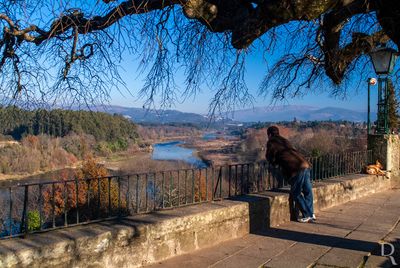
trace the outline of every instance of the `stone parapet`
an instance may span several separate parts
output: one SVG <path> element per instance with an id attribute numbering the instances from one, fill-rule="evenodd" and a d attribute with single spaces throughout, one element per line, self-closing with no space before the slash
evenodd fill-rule
<path id="1" fill-rule="evenodd" d="M 373 161 L 379 160 L 383 164 L 384 168 L 388 171 L 388 176 L 392 178 L 400 177 L 400 136 L 392 134 L 383 135 L 373 134 L 369 134 L 368 137 L 368 150 L 373 150 Z"/>
<path id="2" fill-rule="evenodd" d="M 319 182 L 315 182 L 313 186 L 314 206 L 315 211 L 321 210 L 347 202 L 374 193 L 392 188 L 391 180 L 383 176 L 367 175 L 362 175 L 356 174 L 339 178 L 329 179 Z M 279 191 L 267 191 L 262 193 L 249 195 L 238 198 L 240 200 L 249 202 L 251 230 L 255 230 L 266 227 L 275 227 L 290 220 L 289 195 L 289 189 L 283 189 Z"/>
<path id="3" fill-rule="evenodd" d="M 0 267 L 137 267 L 213 245 L 228 240 L 244 236 L 249 233 L 248 204 L 227 200 L 222 202 L 208 203 L 184 207 L 177 209 L 134 216 L 125 218 L 119 221 L 111 221 L 29 235 L 25 239 L 19 238 L 0 241 Z"/>
<path id="4" fill-rule="evenodd" d="M 199 249 L 215 245 L 221 242 L 240 237 L 263 228 L 275 226 L 290 220 L 288 196 L 288 189 L 280 191 L 270 191 L 212 203 L 206 203 L 148 214 L 129 217 L 117 222 L 104 222 L 43 233 L 28 235 L 25 239 L 19 238 L 0 241 L 0 267 L 136 267 L 161 261 L 172 257 Z M 314 192 L 315 206 L 317 210 L 340 204 L 372 193 L 390 188 L 390 179 L 369 175 L 354 175 L 343 178 L 333 179 L 322 182 L 315 183 Z"/>
<path id="5" fill-rule="evenodd" d="M 400 176 L 395 176 L 397 177 L 392 177 L 391 180 L 391 187 L 393 188 L 400 189 Z"/>

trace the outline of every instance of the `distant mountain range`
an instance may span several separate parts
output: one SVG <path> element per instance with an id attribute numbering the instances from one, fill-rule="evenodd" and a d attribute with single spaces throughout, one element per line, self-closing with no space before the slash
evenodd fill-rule
<path id="1" fill-rule="evenodd" d="M 367 113 L 353 110 L 334 107 L 316 108 L 318 107 L 291 105 L 284 106 L 264 107 L 256 107 L 252 109 L 238 110 L 233 113 L 226 114 L 224 117 L 230 117 L 228 121 L 245 122 L 264 122 L 293 121 L 295 117 L 298 120 L 303 121 L 348 120 L 346 121 L 360 122 L 367 121 Z M 188 113 L 175 110 L 150 110 L 139 108 L 133 108 L 110 105 L 91 106 L 90 110 L 121 114 L 135 122 L 140 123 L 205 123 L 209 122 L 209 117 L 194 113 Z M 372 120 L 376 120 L 376 112 L 371 113 Z"/>
<path id="2" fill-rule="evenodd" d="M 319 121 L 334 120 L 332 121 L 344 120 L 356 122 L 360 122 L 367 121 L 367 113 L 353 110 L 334 107 L 316 108 L 318 107 L 304 106 L 289 105 L 285 106 L 265 107 L 257 107 L 253 109 L 239 110 L 234 112 L 232 120 L 243 122 L 259 122 L 293 121 L 295 117 L 299 121 Z M 371 112 L 371 119 L 375 120 L 376 116 L 376 112 Z"/>
<path id="3" fill-rule="evenodd" d="M 208 117 L 199 114 L 182 112 L 175 110 L 151 110 L 140 108 L 123 107 L 119 106 L 109 105 L 101 105 L 89 107 L 90 110 L 104 112 L 113 114 L 115 113 L 120 114 L 133 121 L 137 123 L 205 123 L 209 121 Z"/>

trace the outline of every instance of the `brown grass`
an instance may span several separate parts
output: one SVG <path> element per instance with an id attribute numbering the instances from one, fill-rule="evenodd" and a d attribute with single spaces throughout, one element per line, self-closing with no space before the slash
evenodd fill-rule
<path id="1" fill-rule="evenodd" d="M 182 169 L 191 167 L 190 165 L 182 161 L 165 161 L 155 160 L 151 159 L 151 153 L 138 153 L 128 158 L 122 159 L 115 161 L 104 162 L 104 166 L 108 169 L 110 169 L 118 173 L 123 174 L 148 173 L 167 170 L 171 170 Z"/>

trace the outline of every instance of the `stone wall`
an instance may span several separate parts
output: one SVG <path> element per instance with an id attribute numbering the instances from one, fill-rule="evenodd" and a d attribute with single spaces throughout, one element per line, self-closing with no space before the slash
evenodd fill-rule
<path id="1" fill-rule="evenodd" d="M 338 205 L 365 196 L 381 191 L 386 190 L 391 188 L 391 180 L 384 176 L 366 175 L 361 175 L 358 174 L 346 176 L 345 178 L 329 179 L 330 183 L 322 182 L 316 183 L 313 189 L 314 199 L 314 207 L 317 211 L 323 209 Z"/>
<path id="2" fill-rule="evenodd" d="M 373 151 L 373 160 L 379 160 L 383 165 L 386 170 L 390 171 L 391 176 L 400 176 L 400 135 L 375 135 L 373 134 L 368 136 L 368 149 Z"/>
<path id="3" fill-rule="evenodd" d="M 129 217 L 117 222 L 106 222 L 93 224 L 31 235 L 24 239 L 18 238 L 0 241 L 0 267 L 137 267 L 213 245 L 228 240 L 244 236 L 249 233 L 248 203 L 228 201 L 204 204 L 159 212 Z"/>
<path id="4" fill-rule="evenodd" d="M 388 189 L 392 188 L 391 179 L 382 176 L 368 175 L 361 175 L 358 174 L 314 183 L 313 187 L 314 205 L 315 211 L 321 210 L 347 202 L 371 194 Z M 271 192 L 269 191 L 257 194 L 248 195 L 239 199 L 243 201 L 247 200 L 251 203 L 250 208 L 250 230 L 255 230 L 264 227 L 275 227 L 290 220 L 289 197 L 289 189 L 285 192 Z"/>
<path id="5" fill-rule="evenodd" d="M 400 135 L 375 135 L 373 134 L 368 136 L 368 149 L 373 151 L 373 155 L 374 161 L 378 160 L 382 163 L 384 167 L 388 171 L 388 176 L 392 179 L 392 183 L 393 187 L 400 187 Z"/>
<path id="6" fill-rule="evenodd" d="M 206 203 L 148 214 L 129 217 L 117 222 L 106 222 L 86 225 L 37 234 L 28 235 L 25 239 L 19 238 L 0 241 L 0 267 L 136 267 L 161 261 L 171 257 L 214 245 L 224 241 L 244 236 L 250 232 L 255 232 L 260 229 L 278 225 L 290 219 L 289 211 L 288 190 L 270 191 L 212 203 Z M 371 175 L 356 175 L 348 177 L 316 183 L 314 188 L 315 206 L 317 210 L 340 204 L 390 187 L 390 180 L 385 178 Z"/>

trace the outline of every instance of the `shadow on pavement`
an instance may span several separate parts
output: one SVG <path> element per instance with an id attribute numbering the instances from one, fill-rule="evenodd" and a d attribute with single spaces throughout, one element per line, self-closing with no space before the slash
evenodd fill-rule
<path id="1" fill-rule="evenodd" d="M 256 232 L 254 234 L 291 241 L 331 247 L 365 252 L 365 261 L 368 262 L 368 257 L 369 253 L 376 256 L 382 256 L 382 245 L 378 242 L 371 242 L 360 240 L 334 236 L 311 233 L 308 233 L 290 230 L 275 228 L 269 228 L 268 230 Z M 389 255 L 391 253 L 392 259 L 385 255 L 386 261 L 379 263 L 379 267 L 400 267 L 400 239 L 388 242 L 392 244 L 392 247 L 386 244 L 384 254 Z M 393 266 L 392 260 L 394 260 L 397 265 Z"/>

